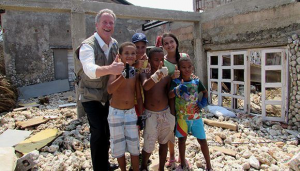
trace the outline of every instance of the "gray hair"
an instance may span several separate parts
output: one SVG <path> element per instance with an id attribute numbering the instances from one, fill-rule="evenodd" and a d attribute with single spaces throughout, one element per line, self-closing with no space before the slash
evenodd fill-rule
<path id="1" fill-rule="evenodd" d="M 95 19 L 95 23 L 98 23 L 100 19 L 100 17 L 103 15 L 101 14 L 107 13 L 113 16 L 114 18 L 114 20 L 116 20 L 116 16 L 114 12 L 112 10 L 108 9 L 102 9 L 104 10 L 100 10 L 96 16 Z"/>

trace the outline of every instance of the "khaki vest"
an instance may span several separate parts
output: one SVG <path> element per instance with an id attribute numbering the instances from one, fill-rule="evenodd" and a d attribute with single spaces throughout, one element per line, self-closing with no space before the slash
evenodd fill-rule
<path id="1" fill-rule="evenodd" d="M 95 64 L 102 66 L 110 65 L 112 63 L 115 58 L 117 53 L 118 47 L 117 41 L 113 38 L 113 44 L 110 50 L 108 58 L 107 59 L 105 55 L 98 42 L 96 38 L 95 38 L 93 34 L 92 36 L 83 41 L 81 45 L 77 48 L 75 52 L 74 59 L 76 67 L 76 71 L 75 71 L 78 84 L 78 86 L 77 90 L 81 98 L 80 100 L 81 102 L 96 101 L 103 102 L 103 103 L 107 102 L 110 98 L 109 94 L 107 92 L 107 84 L 109 77 L 109 75 L 103 76 L 97 79 L 91 79 L 83 72 L 83 68 L 81 63 L 79 59 L 79 50 L 82 44 L 87 44 L 91 46 L 94 50 L 95 58 Z"/>

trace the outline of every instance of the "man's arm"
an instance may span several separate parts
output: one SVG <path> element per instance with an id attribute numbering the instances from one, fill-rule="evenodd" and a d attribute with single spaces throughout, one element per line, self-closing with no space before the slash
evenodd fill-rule
<path id="1" fill-rule="evenodd" d="M 109 74 L 114 75 L 120 75 L 124 69 L 124 63 L 119 60 L 119 55 L 117 55 L 115 59 L 112 64 L 111 64 L 107 66 L 98 66 L 96 70 L 96 74 L 97 78 L 102 77 L 100 76 L 111 75 Z"/>
<path id="2" fill-rule="evenodd" d="M 116 75 L 120 75 L 124 68 L 124 64 L 118 60 L 118 55 L 112 64 L 110 65 L 104 66 L 100 66 L 96 64 L 95 63 L 95 59 L 94 50 L 91 46 L 87 44 L 83 44 L 80 49 L 79 56 L 79 58 L 83 66 L 84 73 L 91 79 L 96 79 L 102 76 L 109 75 L 109 74 Z"/>

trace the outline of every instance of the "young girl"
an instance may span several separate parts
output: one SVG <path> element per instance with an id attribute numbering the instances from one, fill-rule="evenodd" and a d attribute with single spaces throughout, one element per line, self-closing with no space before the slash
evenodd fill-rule
<path id="1" fill-rule="evenodd" d="M 176 110 L 176 131 L 175 133 L 178 138 L 179 153 L 181 161 L 181 169 L 186 170 L 190 170 L 190 168 L 185 161 L 185 150 L 186 146 L 185 144 L 188 134 L 191 134 L 198 139 L 197 140 L 201 147 L 202 152 L 206 161 L 207 170 L 212 170 L 211 166 L 208 146 L 207 144 L 204 126 L 202 119 L 202 113 L 197 109 L 201 109 L 207 106 L 207 102 L 208 94 L 206 89 L 202 83 L 198 78 L 192 78 L 193 67 L 192 62 L 190 58 L 182 57 L 184 58 L 180 58 L 178 64 L 180 72 L 180 77 L 172 81 L 170 90 L 169 95 L 170 101 L 175 101 L 175 110 L 173 107 L 172 111 Z M 201 99 L 198 98 L 198 94 L 202 91 L 203 95 Z"/>
<path id="2" fill-rule="evenodd" d="M 174 35 L 170 33 L 164 33 L 161 40 L 162 42 L 162 46 L 167 53 L 164 58 L 164 66 L 168 67 L 169 75 L 172 79 L 175 79 L 179 77 L 180 76 L 180 72 L 177 67 L 180 57 L 189 57 L 189 55 L 185 53 L 179 53 L 179 44 L 178 40 L 175 35 Z M 168 144 L 170 156 L 168 161 L 166 164 L 167 167 L 175 167 L 175 165 L 174 165 L 176 161 L 175 158 L 174 148 L 174 144 L 170 142 Z M 171 103 L 169 104 L 170 108 L 175 105 Z"/>

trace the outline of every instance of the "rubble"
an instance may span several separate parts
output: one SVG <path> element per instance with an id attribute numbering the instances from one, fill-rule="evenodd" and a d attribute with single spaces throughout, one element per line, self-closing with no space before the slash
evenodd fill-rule
<path id="1" fill-rule="evenodd" d="M 214 126 L 204 125 L 210 152 L 212 167 L 216 170 L 239 170 L 248 169 L 252 170 L 256 169 L 267 170 L 289 170 L 289 168 L 295 168 L 298 159 L 300 148 L 298 144 L 297 131 L 291 131 L 284 128 L 279 124 L 275 122 L 263 122 L 260 116 L 251 117 L 242 114 L 237 118 L 222 117 L 216 118 L 209 113 L 202 115 L 206 118 L 215 122 L 226 122 L 234 125 L 238 125 L 239 129 L 235 131 Z M 43 117 L 49 119 L 46 123 L 25 128 L 23 130 L 32 131 L 31 137 L 44 130 L 51 129 L 57 129 L 63 133 L 53 141 L 40 149 L 36 160 L 36 164 L 31 164 L 31 170 L 84 170 L 88 171 L 92 170 L 89 137 L 90 139 L 89 127 L 86 116 L 77 121 L 76 107 L 72 106 L 61 108 L 58 106 L 65 104 L 72 103 L 70 96 L 71 92 L 59 93 L 47 96 L 49 99 L 49 104 L 28 108 L 22 111 L 13 111 L 0 116 L 0 134 L 9 129 L 22 129 L 16 125 L 17 121 L 26 121 L 38 117 Z M 194 170 L 203 170 L 206 166 L 204 158 L 196 138 L 189 136 L 186 145 L 186 157 Z M 150 158 L 153 162 L 158 160 L 158 144 Z M 127 170 L 130 166 L 130 156 L 126 152 Z M 36 98 L 21 102 L 23 103 L 31 103 L 39 100 Z M 176 139 L 175 148 L 176 159 L 178 156 L 178 146 Z M 110 157 L 110 162 L 117 163 L 116 159 Z M 143 139 L 141 136 L 141 148 L 143 147 Z M 153 164 L 148 168 L 156 168 Z M 20 168 L 23 164 L 17 164 Z M 176 162 L 176 167 L 180 164 Z"/>

